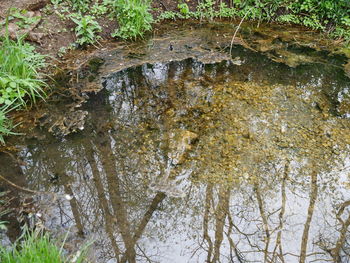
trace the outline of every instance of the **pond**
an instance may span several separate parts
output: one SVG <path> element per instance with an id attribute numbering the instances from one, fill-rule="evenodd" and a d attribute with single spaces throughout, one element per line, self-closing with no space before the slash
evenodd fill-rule
<path id="1" fill-rule="evenodd" d="M 14 196 L 13 205 L 18 205 L 21 199 L 34 204 L 31 219 L 57 234 L 70 229 L 66 250 L 73 250 L 90 240 L 94 240 L 90 254 L 93 262 L 332 262 L 349 262 L 350 248 L 348 227 L 350 223 L 349 159 L 350 126 L 349 79 L 342 68 L 343 58 L 305 48 L 289 45 L 274 56 L 291 52 L 295 55 L 284 63 L 274 60 L 270 56 L 239 46 L 234 46 L 231 56 L 222 56 L 211 61 L 177 55 L 167 61 L 159 58 L 159 62 L 142 62 L 114 71 L 120 62 L 115 56 L 116 52 L 106 51 L 109 60 L 98 72 L 102 90 L 90 95 L 80 109 L 66 115 L 62 122 L 68 130 L 62 130 L 62 125 L 39 126 L 34 129 L 35 136 L 28 136 L 19 143 L 20 151 L 12 156 L 4 153 L 0 155 L 0 174 L 22 186 L 37 192 L 31 195 L 21 191 Z M 18 232 L 19 224 L 12 215 L 8 239 L 13 239 Z M 195 52 L 195 47 L 188 47 L 188 53 Z"/>

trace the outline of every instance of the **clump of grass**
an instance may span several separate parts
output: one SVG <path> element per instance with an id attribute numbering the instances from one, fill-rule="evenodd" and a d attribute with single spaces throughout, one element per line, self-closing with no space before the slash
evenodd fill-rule
<path id="1" fill-rule="evenodd" d="M 152 29 L 153 18 L 150 12 L 150 7 L 151 1 L 147 0 L 116 0 L 111 3 L 113 10 L 112 14 L 118 20 L 119 28 L 111 35 L 114 37 L 119 37 L 123 39 L 135 39 L 138 37 L 143 37 L 144 33 Z"/>
<path id="2" fill-rule="evenodd" d="M 14 244 L 11 248 L 4 249 L 6 248 L 0 246 L 0 262 L 5 263 L 60 263 L 71 262 L 80 263 L 84 262 L 85 254 L 87 246 L 86 246 L 80 251 L 71 259 L 64 256 L 63 253 L 63 245 L 59 248 L 55 243 L 49 236 L 49 235 L 37 230 L 32 232 L 26 230 L 24 236 L 18 244 Z"/>
<path id="3" fill-rule="evenodd" d="M 23 37 L 19 37 L 18 40 L 11 40 L 8 36 L 4 38 L 3 37 L 0 49 L 0 107 L 6 105 L 19 106 L 26 106 L 28 101 L 35 102 L 37 98 L 43 99 L 45 95 L 43 88 L 46 84 L 42 79 L 43 75 L 38 71 L 46 66 L 45 63 L 45 56 L 35 52 L 34 47 L 29 44 L 24 42 Z"/>
<path id="4" fill-rule="evenodd" d="M 8 35 L 7 36 L 0 38 L 0 116 L 0 143 L 4 144 L 4 136 L 15 134 L 11 130 L 13 126 L 10 120 L 5 116 L 11 109 L 15 109 L 26 107 L 28 103 L 35 103 L 38 98 L 44 99 L 45 95 L 44 88 L 47 85 L 43 79 L 44 75 L 39 71 L 46 66 L 45 60 L 45 56 L 35 52 L 34 47 L 24 41 L 24 36 L 20 37 L 16 40 L 11 40 Z"/>
<path id="5" fill-rule="evenodd" d="M 26 234 L 25 239 L 21 242 L 19 250 L 15 245 L 12 249 L 7 249 L 0 247 L 0 261 L 3 263 L 63 263 L 64 261 L 59 248 L 52 243 L 47 235 L 43 234 L 37 231 L 32 234 Z"/>

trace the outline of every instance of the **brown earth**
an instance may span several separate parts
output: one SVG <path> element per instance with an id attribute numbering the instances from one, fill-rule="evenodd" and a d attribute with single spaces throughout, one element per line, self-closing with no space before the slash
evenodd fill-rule
<path id="1" fill-rule="evenodd" d="M 56 56 L 60 49 L 60 48 L 70 46 L 68 45 L 77 41 L 74 33 L 72 30 L 75 25 L 70 19 L 62 19 L 54 9 L 50 0 L 0 0 L 0 21 L 4 21 L 10 8 L 17 8 L 20 10 L 24 10 L 40 12 L 41 19 L 39 24 L 35 25 L 35 28 L 31 28 L 27 40 L 33 42 L 41 53 L 48 54 L 52 56 Z M 97 19 L 103 31 L 99 34 L 103 40 L 112 40 L 111 34 L 117 26 L 116 22 L 111 20 L 106 16 L 102 16 Z M 177 1 L 167 0 L 162 1 L 160 0 L 155 0 L 152 4 L 152 8 L 154 16 L 158 15 L 163 11 L 173 11 L 177 10 Z M 189 1 L 188 4 L 191 10 L 195 10 L 197 3 L 196 1 Z M 18 34 L 17 28 L 12 29 L 13 35 Z"/>
<path id="2" fill-rule="evenodd" d="M 33 43 L 41 53 L 63 60 L 57 56 L 60 52 L 60 49 L 68 46 L 76 41 L 76 38 L 73 29 L 75 25 L 70 19 L 60 16 L 58 12 L 51 3 L 51 0 L 0 0 L 0 21 L 4 21 L 10 8 L 17 8 L 20 10 L 26 10 L 35 12 L 35 15 L 41 16 L 40 21 L 28 29 L 28 35 L 27 40 Z M 291 32 L 290 37 L 292 41 L 303 43 L 307 46 L 311 46 L 317 49 L 322 41 L 321 49 L 324 45 L 328 46 L 339 47 L 341 43 L 337 43 L 336 41 L 332 41 L 320 34 L 316 36 L 312 34 L 312 41 L 309 37 L 310 30 L 298 26 L 294 26 L 288 29 L 286 33 Z M 97 18 L 102 30 L 100 34 L 102 39 L 100 40 L 101 46 L 97 47 L 87 47 L 88 51 L 103 47 L 108 43 L 116 42 L 116 40 L 111 38 L 111 34 L 118 26 L 116 21 L 110 20 L 106 15 Z M 172 0 L 154 0 L 152 3 L 152 11 L 155 18 L 162 12 L 167 11 L 178 11 L 178 1 Z M 171 21 L 166 21 L 166 23 L 161 23 L 154 25 L 154 30 L 153 35 L 172 29 L 188 22 L 189 21 L 177 21 L 175 24 Z M 255 23 L 258 25 L 255 31 L 257 31 L 256 37 L 261 39 L 261 45 L 255 50 L 263 52 L 269 48 L 270 42 L 266 40 L 264 36 L 259 36 L 259 27 L 260 23 Z M 195 11 L 198 2 L 194 0 L 185 0 L 191 11 Z M 10 25 L 13 37 L 21 31 L 15 26 Z M 232 21 L 232 36 L 235 30 L 234 25 L 238 25 L 240 21 Z M 63 57 L 70 58 L 73 52 Z M 298 33 L 296 34 L 290 31 L 295 29 Z M 272 29 L 267 31 L 274 31 L 272 24 Z M 249 44 L 245 43 L 247 48 Z"/>

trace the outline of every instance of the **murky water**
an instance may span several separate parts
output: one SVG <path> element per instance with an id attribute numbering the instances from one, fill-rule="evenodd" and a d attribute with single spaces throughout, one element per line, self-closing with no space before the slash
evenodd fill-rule
<path id="1" fill-rule="evenodd" d="M 53 136 L 44 129 L 36 128 L 37 137 L 28 139 L 19 154 L 22 161 L 18 166 L 6 153 L 0 156 L 0 173 L 9 178 L 19 177 L 26 188 L 56 193 L 54 197 L 49 194 L 35 194 L 33 197 L 42 216 L 41 221 L 50 231 L 57 232 L 69 229 L 74 232 L 71 243 L 78 245 L 88 240 L 95 240 L 91 255 L 94 262 L 334 262 L 350 262 L 349 233 L 347 229 L 350 223 L 349 158 L 350 126 L 348 97 L 350 82 L 334 58 L 325 56 L 324 63 L 310 61 L 293 67 L 273 61 L 260 54 L 238 47 L 233 50 L 233 59 L 211 64 L 205 64 L 194 59 L 141 65 L 110 74 L 103 79 L 104 89 L 89 99 L 80 112 L 87 115 L 84 129 L 73 134 Z M 16 224 L 12 222 L 13 232 Z"/>

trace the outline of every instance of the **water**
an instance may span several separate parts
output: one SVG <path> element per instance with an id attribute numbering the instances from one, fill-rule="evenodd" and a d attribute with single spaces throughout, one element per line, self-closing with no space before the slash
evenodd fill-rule
<path id="1" fill-rule="evenodd" d="M 263 55 L 237 46 L 233 51 L 234 62 L 229 60 L 208 64 L 192 59 L 139 65 L 118 72 L 105 74 L 102 84 L 104 89 L 92 96 L 70 120 L 79 129 L 68 135 L 57 133 L 55 137 L 44 128 L 36 128 L 37 137 L 27 138 L 18 155 L 22 162 L 15 162 L 8 154 L 1 154 L 0 174 L 27 188 L 56 194 L 31 194 L 33 221 L 39 222 L 54 233 L 59 233 L 70 228 L 72 232 L 66 247 L 69 252 L 88 240 L 95 240 L 90 257 L 96 262 L 304 262 L 349 261 L 348 227 L 350 223 L 349 204 L 349 159 L 350 123 L 347 105 L 350 83 L 336 59 L 324 54 L 324 63 L 310 61 L 290 66 L 272 60 Z M 15 238 L 19 225 L 12 216 L 10 237 Z M 313 54 L 313 50 L 302 50 L 305 54 Z M 85 124 L 80 122 L 82 116 L 86 116 Z"/>

